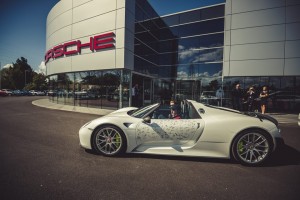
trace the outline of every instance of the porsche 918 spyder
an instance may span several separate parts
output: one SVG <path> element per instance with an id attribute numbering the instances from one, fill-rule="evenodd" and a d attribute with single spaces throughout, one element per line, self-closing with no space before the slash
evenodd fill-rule
<path id="1" fill-rule="evenodd" d="M 257 113 L 241 112 L 226 108 L 207 105 L 190 100 L 183 100 L 177 107 L 180 118 L 171 118 L 171 113 L 170 106 L 158 103 L 139 108 L 129 107 L 120 109 L 109 114 L 86 123 L 79 131 L 79 136 L 80 144 L 83 148 L 92 150 L 100 154 L 107 156 L 115 156 L 124 153 L 136 153 L 199 157 L 222 158 L 234 159 L 245 165 L 254 166 L 264 163 L 271 154 L 283 142 L 277 120 L 269 116 Z"/>

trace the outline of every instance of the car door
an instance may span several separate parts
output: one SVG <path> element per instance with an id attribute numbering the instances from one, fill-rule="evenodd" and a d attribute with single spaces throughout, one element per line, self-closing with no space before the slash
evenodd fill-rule
<path id="1" fill-rule="evenodd" d="M 201 119 L 151 119 L 150 123 L 143 122 L 139 123 L 136 129 L 136 140 L 138 145 L 164 146 L 183 145 L 189 143 L 194 144 L 197 139 L 199 139 L 200 135 L 202 132 Z"/>

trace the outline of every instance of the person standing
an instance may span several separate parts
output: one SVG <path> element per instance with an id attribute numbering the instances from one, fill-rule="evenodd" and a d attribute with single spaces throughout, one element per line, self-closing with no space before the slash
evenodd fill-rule
<path id="1" fill-rule="evenodd" d="M 222 106 L 223 104 L 222 103 L 224 96 L 224 92 L 222 88 L 221 87 L 216 91 L 216 95 L 217 101 L 218 106 Z"/>
<path id="2" fill-rule="evenodd" d="M 264 86 L 262 92 L 261 90 L 260 96 L 261 102 L 260 100 L 261 104 L 261 110 L 262 114 L 265 114 L 266 111 L 267 101 L 269 95 L 267 89 L 267 88 L 268 87 Z"/>
<path id="3" fill-rule="evenodd" d="M 248 96 L 247 100 L 248 106 L 248 110 L 249 112 L 253 112 L 253 108 L 255 103 L 256 93 L 254 87 L 250 87 L 248 91 L 247 92 L 247 96 Z"/>
<path id="4" fill-rule="evenodd" d="M 240 87 L 240 84 L 236 84 L 235 88 L 232 91 L 233 105 L 233 109 L 241 111 L 239 110 L 241 110 L 241 106 L 242 96 L 243 96 L 242 91 Z"/>
<path id="5" fill-rule="evenodd" d="M 138 96 L 139 98 L 139 89 L 138 84 L 134 84 L 136 85 L 132 88 L 132 106 L 137 107 L 138 107 L 138 102 L 139 104 L 138 100 L 139 102 Z"/>

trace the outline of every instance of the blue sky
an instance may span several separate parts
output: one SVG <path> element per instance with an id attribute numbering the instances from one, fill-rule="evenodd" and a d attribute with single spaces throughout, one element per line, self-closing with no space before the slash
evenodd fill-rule
<path id="1" fill-rule="evenodd" d="M 23 57 L 27 59 L 29 64 L 34 70 L 38 71 L 39 67 L 42 68 L 41 64 L 44 59 L 46 40 L 46 18 L 51 9 L 59 0 L 1 0 L 0 5 L 0 58 L 1 68 L 15 62 L 18 58 Z M 163 15 L 209 5 L 223 2 L 226 0 L 148 0 L 160 16 Z"/>

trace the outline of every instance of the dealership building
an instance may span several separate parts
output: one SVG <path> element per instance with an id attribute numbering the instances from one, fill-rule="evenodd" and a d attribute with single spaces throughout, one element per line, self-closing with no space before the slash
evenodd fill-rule
<path id="1" fill-rule="evenodd" d="M 50 100 L 57 103 L 100 108 L 113 109 L 134 105 L 134 99 L 138 98 L 139 106 L 145 105 L 155 102 L 167 102 L 171 99 L 179 100 L 185 98 L 215 104 L 216 90 L 222 90 L 220 105 L 227 107 L 232 107 L 231 92 L 235 84 L 239 83 L 245 91 L 252 85 L 259 91 L 262 86 L 267 86 L 271 95 L 268 104 L 268 110 L 273 111 L 300 111 L 300 0 L 227 0 L 220 4 L 206 6 L 163 16 L 159 16 L 147 0 L 60 0 L 51 10 L 47 18 L 46 51 L 45 55 L 46 71 L 50 86 Z M 139 89 L 136 98 L 132 89 L 137 84 Z"/>

